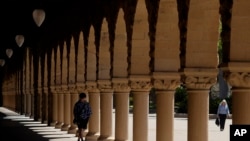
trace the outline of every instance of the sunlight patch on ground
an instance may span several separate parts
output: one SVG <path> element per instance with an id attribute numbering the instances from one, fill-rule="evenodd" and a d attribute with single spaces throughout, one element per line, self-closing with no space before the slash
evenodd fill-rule
<path id="1" fill-rule="evenodd" d="M 68 134 L 68 132 L 66 131 L 61 131 L 61 129 L 56 129 L 58 128 L 48 126 L 47 124 L 43 124 L 39 121 L 33 121 L 35 120 L 31 118 L 24 115 L 19 115 L 19 114 L 7 109 L 8 108 L 0 107 L 0 112 L 6 114 L 6 117 L 2 118 L 4 119 L 11 120 L 19 123 L 28 128 L 37 134 L 41 135 L 44 139 L 45 138 L 49 139 L 49 141 L 76 141 L 77 139 L 78 138 L 74 135 L 76 134 Z"/>

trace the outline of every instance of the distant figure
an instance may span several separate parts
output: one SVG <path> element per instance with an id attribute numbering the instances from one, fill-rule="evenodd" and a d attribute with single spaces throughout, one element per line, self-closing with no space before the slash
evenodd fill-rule
<path id="1" fill-rule="evenodd" d="M 223 131 L 225 126 L 226 119 L 229 115 L 230 113 L 228 105 L 225 99 L 223 99 L 220 103 L 218 107 L 217 113 L 217 117 L 219 117 L 220 121 L 220 131 Z"/>
<path id="2" fill-rule="evenodd" d="M 84 93 L 80 93 L 79 96 L 79 100 L 75 103 L 73 111 L 74 117 L 74 121 L 73 119 L 74 124 L 77 124 L 78 128 L 78 141 L 83 141 L 83 137 L 82 133 L 87 129 L 88 122 L 90 117 L 92 113 L 91 108 L 89 102 L 87 102 L 86 98 L 86 94 Z"/>

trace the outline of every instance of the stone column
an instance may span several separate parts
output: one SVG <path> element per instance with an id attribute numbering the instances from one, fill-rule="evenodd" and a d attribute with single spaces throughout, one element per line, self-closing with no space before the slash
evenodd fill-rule
<path id="1" fill-rule="evenodd" d="M 97 141 L 100 135 L 100 92 L 98 88 L 97 90 L 97 84 L 93 81 L 87 81 L 86 84 L 88 92 L 89 102 L 92 109 L 92 115 L 89 121 L 89 125 L 88 132 L 85 138 L 86 140 L 91 141 Z"/>
<path id="2" fill-rule="evenodd" d="M 18 113 L 20 113 L 21 109 L 21 96 L 19 91 L 18 82 L 19 76 L 19 72 L 15 72 L 15 75 L 13 75 L 13 79 L 14 77 L 15 79 L 13 87 L 13 93 L 14 91 L 13 95 L 14 94 L 16 98 L 15 103 L 15 111 Z"/>
<path id="3" fill-rule="evenodd" d="M 55 74 L 56 66 L 56 62 L 55 64 L 56 58 L 55 60 L 56 54 L 56 50 L 54 49 L 52 49 L 51 56 L 51 72 L 50 87 L 50 94 L 51 94 L 50 98 L 51 104 L 50 106 L 52 106 L 51 109 L 52 107 L 51 113 L 52 111 L 51 116 L 52 114 L 51 118 L 52 122 L 51 120 L 50 126 L 55 126 L 57 122 L 57 95 L 55 87 L 56 73 Z"/>
<path id="4" fill-rule="evenodd" d="M 113 110 L 113 90 L 111 84 L 112 83 L 108 80 L 98 80 L 98 87 L 101 92 L 100 95 L 100 116 L 101 114 L 100 121 L 101 121 L 100 136 L 98 139 L 100 141 L 113 141 L 114 139 L 112 136 L 112 122 L 113 118 L 112 114 Z"/>
<path id="5" fill-rule="evenodd" d="M 250 66 L 249 68 L 250 63 L 245 63 L 231 62 L 227 65 L 229 66 L 222 69 L 225 71 L 225 77 L 230 85 L 232 86 L 232 109 L 230 109 L 230 112 L 232 112 L 232 123 L 235 124 L 250 124 L 250 108 L 249 110 L 250 102 L 249 103 L 250 95 L 249 96 L 250 89 L 250 82 L 249 78 L 250 74 Z"/>
<path id="6" fill-rule="evenodd" d="M 34 56 L 30 55 L 30 61 L 29 59 L 30 63 L 29 61 L 30 65 L 30 87 L 29 85 L 30 89 L 28 90 L 30 90 L 29 94 L 30 92 L 30 103 L 31 101 L 30 106 L 31 107 L 30 110 L 31 111 L 30 116 L 32 118 L 34 118 L 34 86 L 33 88 L 34 80 L 34 70 L 33 61 L 33 57 Z"/>
<path id="7" fill-rule="evenodd" d="M 42 116 L 43 114 L 43 112 L 42 107 L 43 109 L 42 103 L 43 99 L 42 98 L 43 93 L 42 95 L 42 88 L 43 90 L 42 85 L 42 72 L 45 71 L 41 69 L 43 69 L 42 66 L 42 58 L 40 57 L 38 57 L 38 71 L 37 78 L 38 76 L 37 84 L 38 82 L 37 87 L 37 102 L 39 103 L 35 103 L 37 106 L 37 111 L 38 109 L 37 116 L 39 121 L 43 122 Z"/>
<path id="8" fill-rule="evenodd" d="M 50 107 L 49 108 L 48 95 L 48 87 L 43 87 L 43 109 L 44 107 L 43 112 L 44 110 L 43 117 L 43 123 L 48 124 L 48 111 Z"/>
<path id="9" fill-rule="evenodd" d="M 39 103 L 33 103 L 39 105 L 38 107 L 37 105 L 37 111 L 38 109 L 37 115 L 38 113 L 37 117 L 38 115 L 38 121 L 39 121 L 43 122 L 42 115 L 42 111 L 43 113 L 42 108 L 42 88 L 41 87 L 37 89 L 37 93 L 38 91 L 37 96 L 37 102 Z"/>
<path id="10" fill-rule="evenodd" d="M 22 80 L 20 81 L 24 81 L 20 84 L 22 84 L 21 88 L 23 89 L 21 89 L 23 96 L 23 114 L 26 115 L 27 113 L 27 101 L 26 86 L 26 82 L 27 84 L 26 79 L 26 53 L 24 53 L 25 57 L 24 55 L 25 59 L 25 61 L 23 63 L 22 75 L 21 73 L 22 77 Z"/>
<path id="11" fill-rule="evenodd" d="M 68 130 L 68 133 L 72 134 L 76 134 L 77 132 L 77 127 L 73 122 L 74 117 L 73 112 L 74 106 L 76 102 L 77 102 L 79 98 L 78 97 L 77 86 L 76 82 L 77 80 L 76 78 L 78 77 L 76 71 L 77 73 L 77 66 L 76 64 L 78 63 L 76 51 L 78 51 L 78 49 L 75 45 L 74 39 L 72 38 L 71 37 L 71 42 L 69 52 L 68 51 L 69 55 L 68 59 L 69 65 L 68 63 L 69 72 L 68 89 L 70 93 L 70 112 L 68 113 L 70 116 L 70 126 Z M 83 90 L 85 87 L 85 85 L 83 85 Z M 82 67 L 81 65 L 80 67 Z"/>
<path id="12" fill-rule="evenodd" d="M 26 51 L 26 55 L 25 68 L 25 87 L 26 103 L 26 113 L 25 115 L 29 117 L 31 114 L 31 104 L 30 89 L 30 80 L 31 76 L 30 71 L 30 57 L 29 50 L 27 47 Z"/>
<path id="13" fill-rule="evenodd" d="M 216 81 L 217 76 L 218 72 L 217 68 L 218 64 L 218 47 L 219 27 L 219 22 L 220 16 L 218 11 L 220 3 L 218 1 L 196 0 L 191 0 L 188 6 L 188 18 L 186 26 L 187 26 L 186 43 L 186 47 L 182 49 L 182 54 L 185 54 L 185 60 L 182 64 L 187 68 L 184 68 L 185 82 L 188 94 L 188 141 L 208 141 L 208 130 L 209 98 L 209 92 L 210 88 Z"/>
<path id="14" fill-rule="evenodd" d="M 232 15 L 230 19 L 231 20 L 230 25 L 230 48 L 224 50 L 228 52 L 227 59 L 231 61 L 226 66 L 227 75 L 226 78 L 232 87 L 232 112 L 233 118 L 232 120 L 233 124 L 250 124 L 250 112 L 249 108 L 250 102 L 250 92 L 249 94 L 250 88 L 250 78 L 249 80 L 250 72 L 250 59 L 249 55 L 250 51 L 249 49 L 250 31 L 249 25 L 250 19 L 249 10 L 250 5 L 249 1 L 233 1 L 232 11 Z"/>
<path id="15" fill-rule="evenodd" d="M 124 78 L 126 79 L 113 78 L 112 80 L 114 92 L 115 104 L 115 140 L 120 141 L 127 141 L 128 139 L 128 129 L 129 107 L 129 98 L 130 90 L 131 90 L 128 84 L 128 79 Z"/>
<path id="16" fill-rule="evenodd" d="M 64 123 L 64 92 L 62 91 L 62 87 L 60 86 L 56 86 L 57 100 L 57 105 L 58 103 L 57 108 L 58 113 L 57 111 L 58 114 L 57 117 L 57 122 L 55 126 L 55 128 L 61 129 Z"/>
<path id="17" fill-rule="evenodd" d="M 42 95 L 43 103 L 42 101 L 43 107 L 43 123 L 44 123 L 48 124 L 49 116 L 48 118 L 49 106 L 49 100 L 48 102 L 49 97 L 47 96 L 49 96 L 48 92 L 49 94 L 48 87 L 48 56 L 49 55 L 45 54 L 44 60 L 43 64 L 44 62 L 44 70 L 43 75 L 44 73 L 43 78 L 44 76 L 43 81 Z"/>
<path id="18" fill-rule="evenodd" d="M 249 125 L 250 123 L 250 108 L 249 110 L 250 104 L 249 100 L 250 98 L 250 88 L 249 85 L 247 89 L 238 88 L 234 88 L 232 89 L 233 93 L 232 103 L 232 107 L 231 111 L 233 112 L 233 118 L 232 123 L 235 124 L 242 124 Z M 246 74 L 249 75 L 249 74 L 250 73 Z M 245 75 L 244 77 L 246 77 Z M 248 75 L 247 77 L 249 77 Z M 245 114 L 242 114 L 243 113 Z"/>
<path id="19" fill-rule="evenodd" d="M 86 137 L 86 140 L 94 141 L 98 140 L 100 133 L 99 135 L 100 129 L 100 91 L 98 90 L 96 82 L 97 76 L 96 71 L 97 73 L 97 65 L 95 64 L 98 64 L 97 59 L 98 57 L 96 53 L 97 53 L 95 41 L 95 33 L 94 28 L 91 27 L 89 32 L 89 36 L 88 41 L 89 41 L 87 46 L 83 46 L 85 47 L 85 52 L 84 52 L 86 57 L 85 60 L 85 72 L 83 73 L 87 74 L 85 77 L 87 89 L 89 96 L 89 101 L 93 111 L 92 117 L 90 118 L 89 125 L 89 131 Z"/>
<path id="20" fill-rule="evenodd" d="M 56 68 L 55 79 L 56 77 L 55 81 L 55 85 L 57 97 L 57 114 L 58 114 L 57 117 L 57 122 L 55 126 L 55 128 L 61 128 L 63 124 L 64 118 L 64 114 L 63 116 L 64 110 L 63 112 L 64 104 L 64 96 L 61 85 L 62 85 L 62 67 L 61 63 L 62 65 L 62 59 L 61 61 L 62 55 L 61 50 L 63 49 L 63 45 L 58 45 L 56 53 L 56 58 L 55 56 L 56 60 L 55 63 L 56 67 L 55 70 Z"/>
<path id="21" fill-rule="evenodd" d="M 73 117 L 74 119 L 73 112 L 74 104 L 78 101 L 79 97 L 79 93 L 83 92 L 87 93 L 85 91 L 85 70 L 86 72 L 85 65 L 85 52 L 84 45 L 83 32 L 79 32 L 79 33 L 73 36 L 75 43 L 71 42 L 70 55 L 70 62 L 72 62 L 68 65 L 70 65 L 70 78 L 69 76 L 70 81 L 68 82 L 75 82 L 76 91 L 73 91 L 71 94 L 71 100 L 72 118 L 72 126 L 69 131 L 71 133 L 77 133 L 77 129 L 76 125 L 73 124 Z M 84 134 L 85 137 L 87 133 L 87 129 Z M 74 57 L 76 59 L 73 59 L 73 55 Z M 74 46 L 75 48 L 72 47 Z M 88 96 L 87 98 L 89 98 Z"/>
<path id="22" fill-rule="evenodd" d="M 149 93 L 151 89 L 151 83 L 150 77 L 144 76 L 146 77 L 138 76 L 131 76 L 130 79 L 130 85 L 132 90 L 133 98 L 133 140 L 136 141 L 148 141 L 148 122 L 149 104 Z"/>
<path id="23" fill-rule="evenodd" d="M 216 83 L 217 74 L 218 70 L 214 69 L 193 69 L 189 68 L 184 70 L 185 78 L 185 84 L 187 89 L 188 95 L 188 141 L 208 141 L 208 130 L 209 110 L 209 91 L 211 86 L 215 83 Z"/>
<path id="24" fill-rule="evenodd" d="M 76 89 L 78 93 L 76 93 L 78 94 L 72 97 L 74 101 L 74 103 L 78 101 L 79 99 L 79 94 L 82 93 L 82 92 L 87 94 L 87 99 L 89 102 L 89 94 L 87 93 L 86 86 L 84 82 L 77 82 L 76 85 Z M 85 138 L 88 132 L 88 129 L 84 131 L 83 135 Z"/>
<path id="25" fill-rule="evenodd" d="M 157 72 L 153 74 L 154 81 L 154 87 L 156 90 L 157 111 L 156 124 L 156 141 L 173 141 L 174 139 L 174 98 L 175 90 L 180 84 L 180 74 L 178 73 L 157 73 Z"/>
<path id="26" fill-rule="evenodd" d="M 63 113 L 64 120 L 63 118 L 63 123 L 62 130 L 67 132 L 70 126 L 70 114 L 69 116 L 70 110 L 70 92 L 68 91 L 69 69 L 69 57 L 68 59 L 69 53 L 67 47 L 68 46 L 70 45 L 70 41 L 65 41 L 64 43 L 63 50 L 62 63 L 62 71 L 61 69 L 62 77 L 62 84 L 63 98 L 63 106 L 62 108 L 64 109 L 62 115 Z"/>
<path id="27" fill-rule="evenodd" d="M 7 86 L 6 81 L 2 83 L 2 106 L 7 107 L 6 102 L 5 104 L 6 100 L 7 90 Z"/>
<path id="28" fill-rule="evenodd" d="M 68 89 L 68 85 L 65 86 L 64 84 L 63 89 L 63 93 L 64 97 L 63 101 L 64 99 L 63 106 L 63 115 L 64 117 L 63 122 L 62 131 L 68 131 L 68 130 L 70 126 L 71 120 L 70 121 L 71 117 L 70 119 L 71 115 L 71 111 L 70 113 L 71 109 L 70 110 L 71 106 L 71 97 L 70 93 Z"/>
<path id="29" fill-rule="evenodd" d="M 3 89 L 2 91 L 3 95 L 3 106 L 8 108 L 12 108 L 11 107 L 12 102 L 11 99 L 10 95 L 11 97 L 9 90 L 9 81 L 11 80 L 6 80 L 8 81 L 3 82 L 3 87 L 2 85 Z"/>
<path id="30" fill-rule="evenodd" d="M 79 98 L 77 97 L 79 96 L 78 92 L 76 88 L 76 85 L 72 85 L 74 84 L 70 85 L 67 86 L 69 86 L 70 96 L 70 102 L 71 100 L 70 105 L 70 114 L 69 112 L 70 116 L 70 121 L 71 119 L 69 130 L 68 128 L 68 133 L 71 134 L 76 134 L 77 132 L 77 125 L 74 124 L 73 121 L 74 118 L 73 111 L 75 103 L 77 102 Z"/>
<path id="31" fill-rule="evenodd" d="M 54 86 L 51 86 L 52 101 L 52 122 L 49 124 L 52 126 L 56 126 L 56 125 L 58 121 L 58 107 L 57 109 L 58 105 L 58 101 L 56 89 Z"/>
<path id="32" fill-rule="evenodd" d="M 30 90 L 26 88 L 26 96 L 27 94 L 26 99 L 27 111 L 26 116 L 30 117 L 31 115 L 31 97 Z"/>

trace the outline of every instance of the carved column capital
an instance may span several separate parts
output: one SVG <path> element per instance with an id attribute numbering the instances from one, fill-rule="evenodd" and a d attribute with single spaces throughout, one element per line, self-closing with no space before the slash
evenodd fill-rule
<path id="1" fill-rule="evenodd" d="M 34 88 L 30 88 L 29 91 L 30 89 L 29 94 L 32 94 L 30 95 L 34 94 Z"/>
<path id="2" fill-rule="evenodd" d="M 71 94 L 75 94 L 78 93 L 78 92 L 76 88 L 76 84 L 68 84 L 68 89 Z"/>
<path id="3" fill-rule="evenodd" d="M 63 92 L 68 91 L 68 85 L 61 85 L 61 89 Z"/>
<path id="4" fill-rule="evenodd" d="M 115 92 L 130 92 L 131 90 L 130 86 L 129 85 L 129 80 L 126 78 L 113 78 L 112 81 L 112 86 Z"/>
<path id="5" fill-rule="evenodd" d="M 79 93 L 84 92 L 86 90 L 86 86 L 83 82 L 79 83 L 81 82 L 77 82 L 76 85 L 76 89 L 78 92 Z"/>
<path id="6" fill-rule="evenodd" d="M 229 84 L 233 87 L 239 87 L 246 88 L 250 88 L 250 72 L 225 72 L 225 77 Z"/>
<path id="7" fill-rule="evenodd" d="M 181 83 L 180 79 L 181 81 L 180 74 L 178 72 L 174 73 L 161 73 L 157 72 L 153 73 L 153 84 L 155 89 L 162 90 L 175 90 Z"/>
<path id="8" fill-rule="evenodd" d="M 41 93 L 43 88 L 42 87 L 38 87 L 40 88 L 37 88 L 38 92 Z"/>
<path id="9" fill-rule="evenodd" d="M 185 79 L 185 84 L 187 88 L 192 89 L 208 89 L 213 85 L 216 83 L 216 77 L 206 76 L 187 76 Z"/>
<path id="10" fill-rule="evenodd" d="M 87 81 L 86 84 L 86 88 L 88 92 L 100 92 L 97 86 L 97 85 L 96 81 Z"/>
<path id="11" fill-rule="evenodd" d="M 56 91 L 61 91 L 62 87 L 61 89 L 61 85 L 55 85 L 54 87 Z"/>
<path id="12" fill-rule="evenodd" d="M 113 92 L 112 85 L 111 81 L 109 80 L 98 80 L 97 82 L 99 90 L 102 92 Z"/>
<path id="13" fill-rule="evenodd" d="M 133 91 L 150 91 L 152 87 L 151 79 L 150 76 L 133 75 L 132 75 L 131 75 L 129 79 L 130 83 L 129 81 L 130 86 Z"/>
<path id="14" fill-rule="evenodd" d="M 230 62 L 227 64 L 224 65 L 226 66 L 222 66 L 221 69 L 222 69 L 224 73 L 224 77 L 227 81 L 232 87 L 245 88 L 250 88 L 250 63 L 246 62 Z"/>
<path id="15" fill-rule="evenodd" d="M 50 92 L 54 94 L 56 93 L 56 87 L 53 85 L 54 86 L 50 86 Z"/>
<path id="16" fill-rule="evenodd" d="M 185 77 L 184 78 L 185 86 L 189 89 L 201 89 L 208 90 L 213 85 L 217 82 L 217 78 L 218 70 L 216 69 L 199 69 L 193 68 L 195 69 L 189 69 L 189 68 L 184 70 Z"/>
<path id="17" fill-rule="evenodd" d="M 48 94 L 48 87 L 44 87 L 42 88 L 43 92 L 43 93 Z"/>

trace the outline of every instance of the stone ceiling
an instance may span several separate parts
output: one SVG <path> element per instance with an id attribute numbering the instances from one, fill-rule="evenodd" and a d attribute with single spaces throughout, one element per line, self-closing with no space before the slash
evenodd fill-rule
<path id="1" fill-rule="evenodd" d="M 137 1 L 138 0 L 66 0 L 62 1 L 40 0 L 33 1 L 23 0 L 9 0 L 2 3 L 1 6 L 1 35 L 0 59 L 6 59 L 5 67 L 0 67 L 0 71 L 6 71 L 11 74 L 11 71 L 15 72 L 16 69 L 22 67 L 23 57 L 25 48 L 29 47 L 33 53 L 38 53 L 42 51 L 46 51 L 47 48 L 51 48 L 58 44 L 59 41 L 64 40 L 73 34 L 82 31 L 87 34 L 91 25 L 95 27 L 95 31 L 100 32 L 103 19 L 106 18 L 109 24 L 110 36 L 112 39 L 112 33 L 116 29 L 115 24 L 119 9 L 122 8 L 125 12 L 124 18 L 126 22 L 128 40 L 132 37 L 132 28 Z M 185 47 L 186 29 L 188 10 L 189 0 L 177 0 L 178 6 L 180 35 L 181 43 L 180 48 L 181 52 L 185 52 Z M 229 24 L 231 13 L 232 0 L 220 0 L 221 5 L 220 10 L 223 28 L 222 37 L 223 43 L 226 47 L 229 36 L 230 26 Z M 155 25 L 157 21 L 157 12 L 160 0 L 145 0 L 146 5 L 148 10 L 150 35 L 154 36 L 155 29 Z M 40 27 L 35 24 L 32 14 L 36 9 L 41 9 L 45 11 L 45 19 Z M 23 46 L 19 48 L 15 40 L 16 35 L 23 35 L 25 39 Z M 9 48 L 13 50 L 13 54 L 10 59 L 6 54 L 6 49 Z"/>
<path id="2" fill-rule="evenodd" d="M 2 34 L 0 52 L 0 59 L 5 59 L 5 66 L 7 66 L 9 70 L 13 71 L 20 65 L 21 67 L 24 53 L 24 49 L 28 47 L 32 49 L 32 51 L 44 50 L 58 43 L 58 41 L 63 40 L 68 36 L 75 32 L 79 32 L 81 30 L 88 29 L 92 25 L 96 25 L 100 24 L 104 17 L 106 12 L 117 13 L 111 10 L 116 10 L 119 6 L 118 2 L 124 1 L 106 0 L 107 1 L 98 0 L 69 0 L 54 2 L 47 0 L 26 1 L 22 0 L 10 0 L 2 4 L 1 13 L 1 32 Z M 39 27 L 35 22 L 32 14 L 36 9 L 45 11 L 45 19 Z M 25 39 L 22 47 L 18 46 L 14 38 L 18 35 L 22 35 Z M 13 55 L 9 59 L 6 53 L 6 49 L 13 49 Z M 0 70 L 3 71 L 3 66 Z"/>

